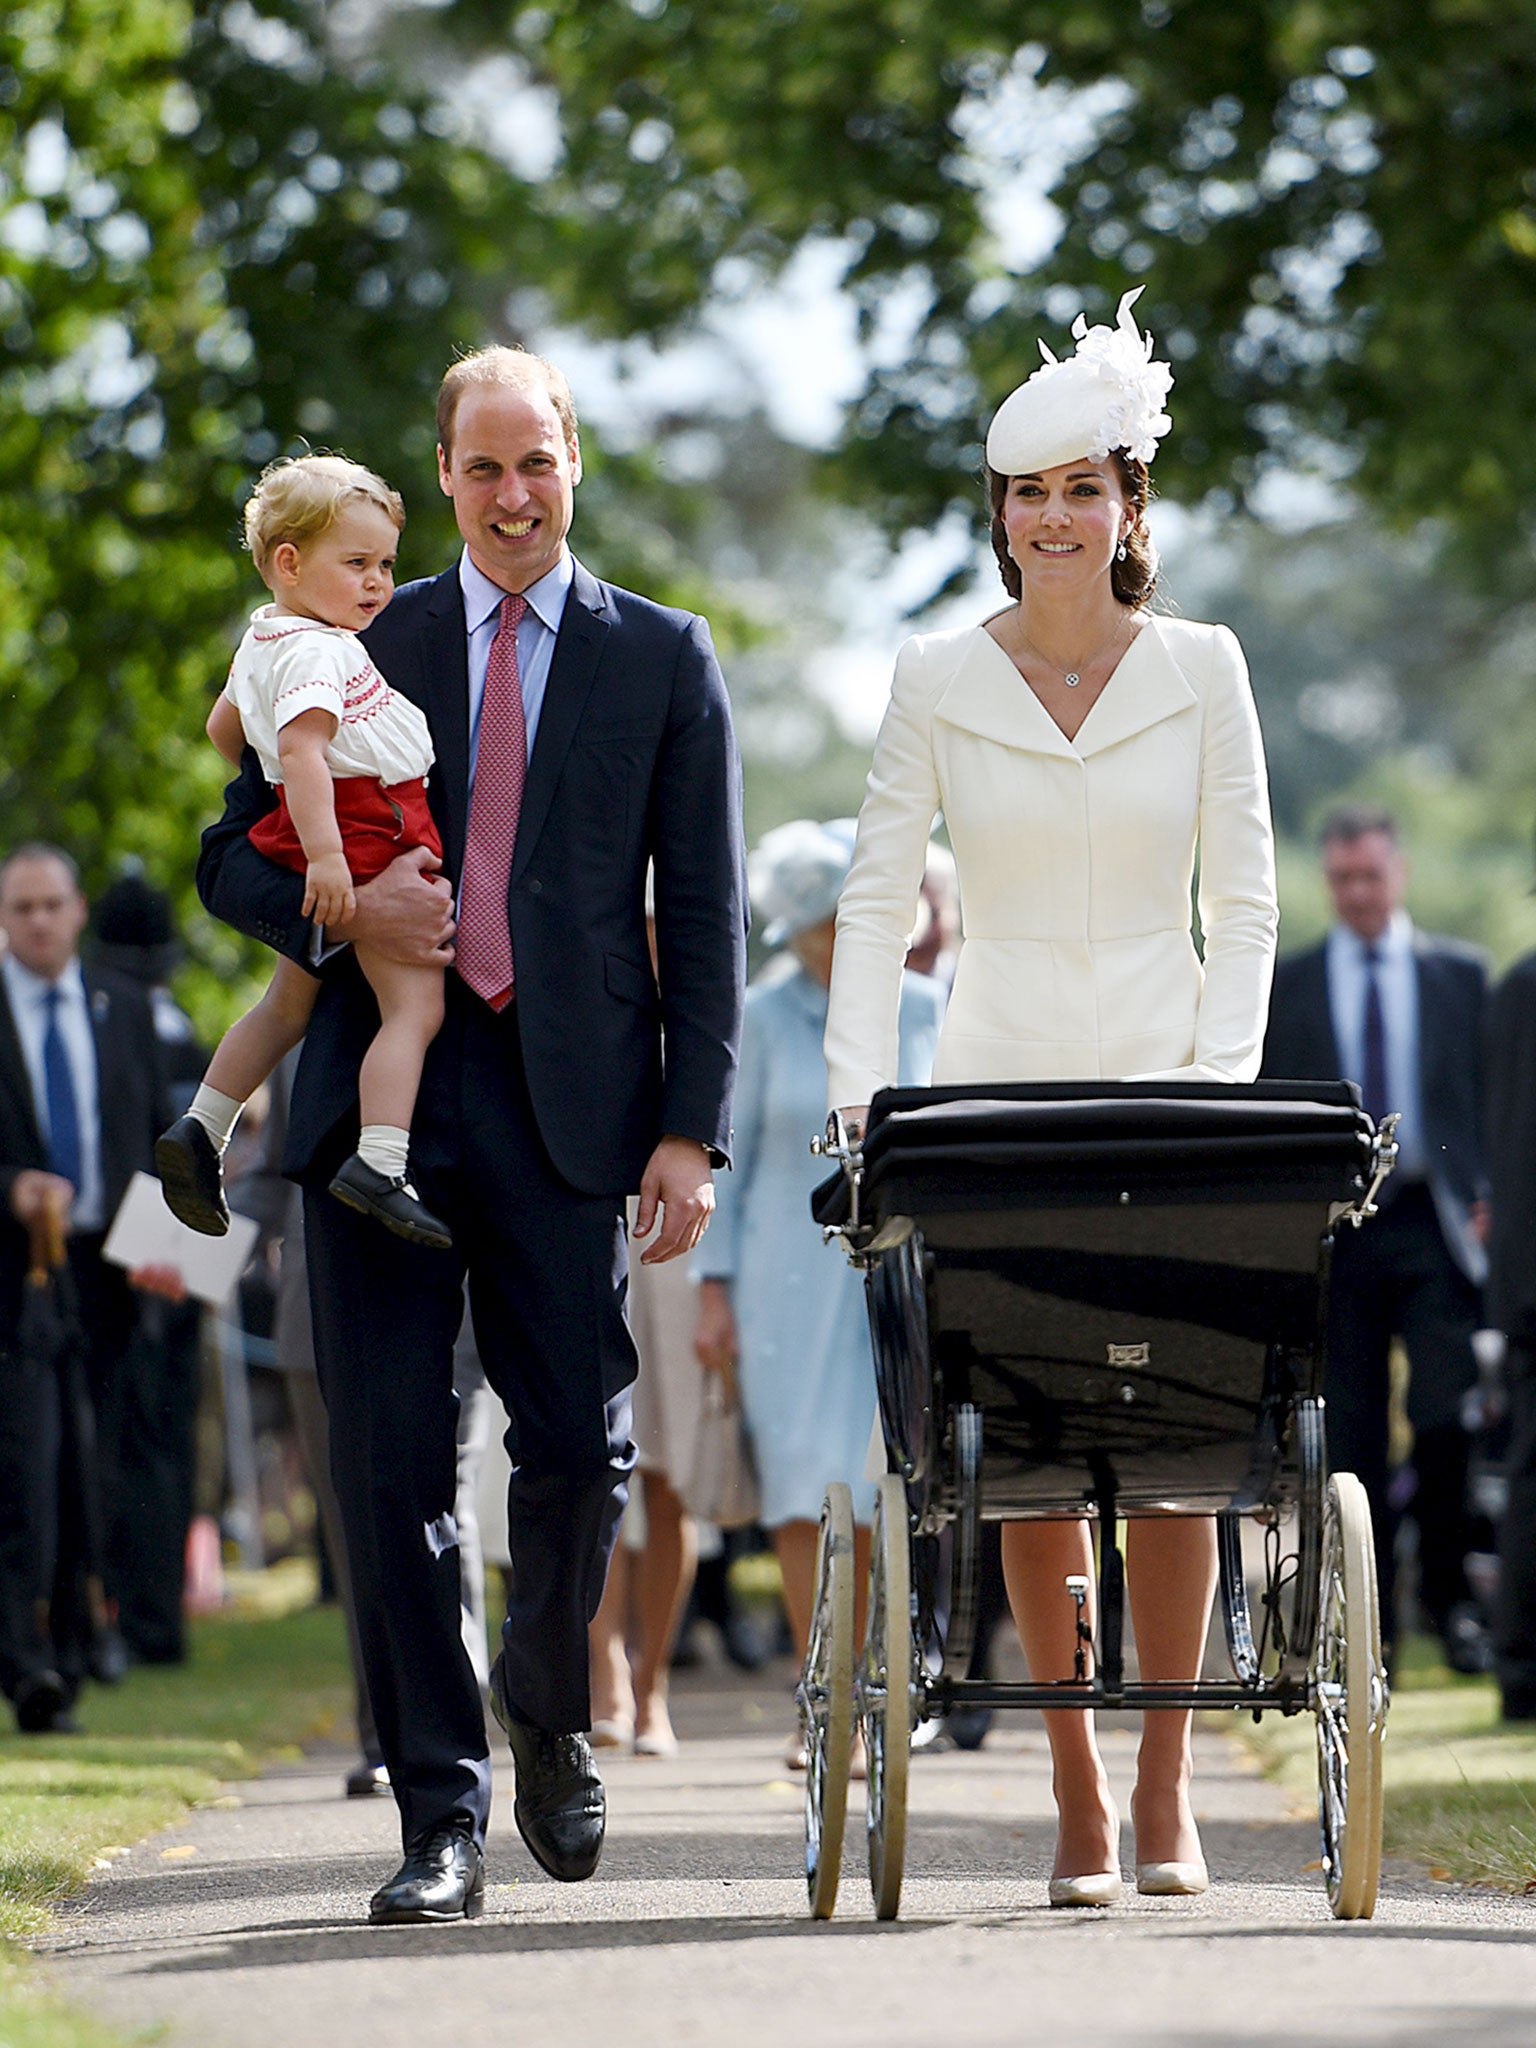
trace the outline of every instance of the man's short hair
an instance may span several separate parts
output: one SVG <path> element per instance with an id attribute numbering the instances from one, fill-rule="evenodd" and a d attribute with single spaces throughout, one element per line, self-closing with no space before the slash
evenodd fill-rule
<path id="1" fill-rule="evenodd" d="M 563 373 L 548 360 L 518 346 L 496 345 L 465 355 L 450 365 L 441 383 L 437 405 L 437 434 L 445 455 L 451 456 L 453 432 L 459 403 L 465 391 L 473 387 L 498 386 L 526 393 L 540 393 L 549 397 L 567 442 L 575 442 L 578 432 L 577 414 L 570 387 Z"/>
<path id="2" fill-rule="evenodd" d="M 1395 848 L 1399 843 L 1399 828 L 1395 816 L 1384 808 L 1363 804 L 1337 806 L 1324 820 L 1319 836 L 1319 846 L 1325 849 L 1331 845 L 1355 842 L 1368 835 L 1382 833 Z"/>
<path id="3" fill-rule="evenodd" d="M 14 865 L 24 862 L 50 860 L 61 864 L 77 894 L 81 887 L 79 866 L 73 856 L 56 844 L 40 840 L 22 842 L 0 861 L 0 893 L 3 891 L 8 874 Z"/>

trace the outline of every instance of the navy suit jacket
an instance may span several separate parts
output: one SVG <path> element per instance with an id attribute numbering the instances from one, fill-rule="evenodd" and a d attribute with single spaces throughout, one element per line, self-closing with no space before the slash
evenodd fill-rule
<path id="1" fill-rule="evenodd" d="M 724 686 L 705 621 L 597 581 L 578 562 L 554 653 L 523 797 L 508 890 L 518 1029 L 534 1114 L 552 1162 L 574 1188 L 593 1195 L 632 1191 L 662 1134 L 694 1138 L 726 1161 L 745 976 L 746 907 L 739 763 Z M 428 792 L 456 890 L 467 831 L 470 732 L 465 617 L 457 567 L 402 588 L 363 638 L 381 673 L 426 712 L 437 757 Z M 356 1131 L 358 1067 L 377 1027 L 377 1004 L 349 950 L 329 960 L 293 1090 L 284 1171 L 297 1178 Z M 302 881 L 250 848 L 248 830 L 276 801 L 249 751 L 220 821 L 205 832 L 198 874 L 199 892 L 211 913 L 307 966 L 312 928 L 301 915 Z M 654 861 L 659 975 L 652 970 L 645 931 L 645 876 Z"/>
<path id="2" fill-rule="evenodd" d="M 85 968 L 84 976 L 96 1053 L 105 1225 L 109 1225 L 134 1172 L 152 1170 L 154 1142 L 173 1114 L 165 1084 L 163 1058 L 147 993 L 138 982 L 109 970 Z M 11 1346 L 20 1309 L 22 1283 L 29 1257 L 29 1237 L 10 1212 L 10 1191 L 19 1171 L 51 1168 L 18 1031 L 3 983 L 0 979 L 0 1349 Z"/>
<path id="3" fill-rule="evenodd" d="M 1467 1277 L 1480 1285 L 1487 1272 L 1486 1254 L 1468 1230 L 1468 1209 L 1488 1192 L 1483 1143 L 1483 1063 L 1488 987 L 1486 963 L 1476 950 L 1456 940 L 1414 932 L 1419 1015 L 1420 1087 L 1429 1184 L 1449 1252 Z M 1277 962 L 1261 1070 L 1265 1079 L 1337 1080 L 1345 1077 L 1333 1029 L 1325 943 Z"/>

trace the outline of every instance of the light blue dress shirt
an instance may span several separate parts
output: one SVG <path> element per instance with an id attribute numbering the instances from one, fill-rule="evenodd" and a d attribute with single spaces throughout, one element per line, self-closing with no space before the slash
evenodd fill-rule
<path id="1" fill-rule="evenodd" d="M 1398 911 L 1375 945 L 1378 956 L 1376 974 L 1382 1008 L 1389 1108 L 1402 1113 L 1397 1135 L 1400 1152 L 1398 1173 L 1404 1179 L 1425 1177 L 1427 1160 L 1420 1086 L 1419 995 L 1413 924 L 1405 912 Z M 1367 982 L 1366 942 L 1343 925 L 1335 925 L 1328 935 L 1326 963 L 1331 1019 L 1344 1077 L 1363 1084 L 1364 1060 L 1364 1018 Z"/>
<path id="2" fill-rule="evenodd" d="M 75 1094 L 81 1141 L 81 1180 L 71 1212 L 71 1228 L 77 1232 L 96 1231 L 105 1227 L 98 1067 L 87 992 L 79 962 L 71 962 L 57 982 L 61 998 L 58 1008 L 59 1024 Z M 0 968 L 21 1045 L 39 1130 L 46 1144 L 49 1139 L 44 1044 L 48 1023 L 47 996 L 52 985 L 8 954 L 0 959 Z"/>
<path id="3" fill-rule="evenodd" d="M 532 756 L 557 637 L 573 581 L 574 563 L 566 551 L 553 568 L 523 593 L 528 605 L 517 629 L 518 669 L 524 708 L 528 754 Z M 459 575 L 464 604 L 468 644 L 470 760 L 470 786 L 473 790 L 486 671 L 502 602 L 508 594 L 477 569 L 466 548 L 460 558 Z"/>

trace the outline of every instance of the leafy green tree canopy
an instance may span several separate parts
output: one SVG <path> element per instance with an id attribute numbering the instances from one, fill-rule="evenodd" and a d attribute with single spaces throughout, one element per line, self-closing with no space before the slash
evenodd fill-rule
<path id="1" fill-rule="evenodd" d="M 1061 329 L 1080 304 L 1102 316 L 1129 282 L 1148 282 L 1147 315 L 1178 369 L 1178 428 L 1158 466 L 1165 491 L 1245 493 L 1274 462 L 1346 473 L 1392 519 L 1436 518 L 1479 537 L 1478 568 L 1528 586 L 1522 455 L 1536 384 L 1525 336 L 1536 311 L 1536 7 L 1531 0 L 931 0 L 639 0 L 592 9 L 450 0 L 445 19 L 469 46 L 509 40 L 557 98 L 565 143 L 558 190 L 596 252 L 583 312 L 616 332 L 681 323 L 711 294 L 775 273 L 809 239 L 839 238 L 867 328 L 892 304 L 918 305 L 916 335 L 898 363 L 875 368 L 848 419 L 842 466 L 893 528 L 924 523 L 969 489 L 979 418 L 1034 362 L 1033 335 Z M 1051 136 L 1074 111 L 1094 116 L 1048 177 L 1062 227 L 1054 252 L 1030 269 L 1010 262 L 992 194 L 1020 166 L 1051 160 Z"/>

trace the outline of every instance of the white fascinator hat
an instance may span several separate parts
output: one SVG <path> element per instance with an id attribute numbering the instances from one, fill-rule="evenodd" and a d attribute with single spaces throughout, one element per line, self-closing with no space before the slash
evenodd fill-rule
<path id="1" fill-rule="evenodd" d="M 753 850 L 748 859 L 748 887 L 754 911 L 765 921 L 761 937 L 773 949 L 833 916 L 851 863 L 856 820 L 838 820 L 826 823 L 800 818 L 770 830 Z"/>
<path id="2" fill-rule="evenodd" d="M 1042 340 L 1039 344 L 1045 363 L 1004 401 L 991 423 L 986 440 L 986 461 L 993 472 L 1003 477 L 1037 473 L 1078 458 L 1100 461 L 1116 449 L 1149 463 L 1172 422 L 1164 406 L 1174 379 L 1170 364 L 1152 359 L 1153 337 L 1139 332 L 1131 310 L 1144 288 L 1140 286 L 1121 297 L 1115 325 L 1088 326 L 1080 313 L 1071 331 L 1078 346 L 1071 357 L 1059 361 Z"/>

